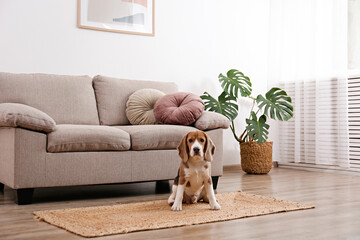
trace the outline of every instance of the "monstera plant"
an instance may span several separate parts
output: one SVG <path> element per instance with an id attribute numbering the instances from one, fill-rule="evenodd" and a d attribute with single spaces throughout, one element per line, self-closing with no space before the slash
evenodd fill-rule
<path id="1" fill-rule="evenodd" d="M 218 78 L 222 88 L 223 92 L 219 95 L 217 99 L 212 96 L 206 91 L 201 97 L 205 105 L 205 110 L 216 112 L 221 114 L 228 118 L 231 122 L 230 128 L 234 137 L 240 144 L 241 150 L 242 164 L 243 166 L 243 148 L 247 147 L 249 146 L 241 143 L 257 143 L 257 145 L 250 145 L 259 149 L 259 145 L 265 145 L 269 132 L 269 125 L 266 123 L 268 118 L 274 119 L 275 120 L 286 121 L 293 117 L 293 107 L 291 104 L 291 99 L 284 90 L 276 87 L 271 88 L 264 96 L 260 94 L 256 97 L 251 96 L 252 90 L 252 85 L 249 77 L 245 76 L 240 70 L 232 69 L 227 72 L 226 76 L 221 73 Z M 245 119 L 246 123 L 246 128 L 239 137 L 237 134 L 235 128 L 234 120 L 238 115 L 239 106 L 238 105 L 238 99 L 241 97 L 250 98 L 252 101 L 252 107 L 248 118 Z M 249 170 L 249 173 L 258 173 L 251 170 Z M 271 143 L 271 152 L 272 154 L 272 141 Z M 253 161 L 260 160 L 258 159 L 253 159 Z M 256 153 L 259 157 L 261 154 Z M 260 173 L 265 173 L 264 171 Z"/>

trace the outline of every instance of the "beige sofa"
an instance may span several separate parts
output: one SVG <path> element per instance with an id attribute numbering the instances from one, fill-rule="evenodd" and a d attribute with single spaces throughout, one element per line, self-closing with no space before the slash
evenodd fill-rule
<path id="1" fill-rule="evenodd" d="M 17 204 L 28 204 L 32 202 L 34 188 L 81 185 L 122 183 L 167 180 L 172 179 L 176 176 L 180 160 L 176 148 L 182 137 L 188 132 L 194 130 L 195 126 L 165 125 L 130 125 L 125 113 L 127 99 L 134 91 L 144 88 L 153 88 L 168 93 L 178 91 L 176 84 L 164 82 L 125 80 L 101 76 L 92 77 L 86 76 L 70 76 L 43 74 L 22 74 L 0 73 L 0 103 L 17 103 L 21 106 L 31 106 L 40 113 L 47 114 L 57 125 L 53 128 L 43 130 L 22 125 L 0 124 L 0 188 L 3 192 L 4 185 L 17 190 Z M 223 135 L 223 130 L 218 127 L 227 128 L 226 124 L 214 124 L 213 119 L 209 119 L 204 113 L 197 121 L 201 119 L 203 128 L 217 146 L 212 167 L 215 188 L 218 177 L 222 175 Z M 13 116 L 12 109 L 8 109 L 3 118 Z M 32 120 L 38 120 L 35 116 Z"/>

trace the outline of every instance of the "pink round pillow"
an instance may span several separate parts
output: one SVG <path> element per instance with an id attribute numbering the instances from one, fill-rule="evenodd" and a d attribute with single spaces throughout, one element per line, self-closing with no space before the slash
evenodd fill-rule
<path id="1" fill-rule="evenodd" d="M 195 122 L 199 118 L 202 113 L 204 109 L 204 104 L 200 97 L 194 94 L 185 92 L 177 92 L 175 93 L 167 94 L 159 99 L 157 101 L 154 107 L 154 114 L 157 121 L 164 124 L 170 124 L 189 125 Z"/>

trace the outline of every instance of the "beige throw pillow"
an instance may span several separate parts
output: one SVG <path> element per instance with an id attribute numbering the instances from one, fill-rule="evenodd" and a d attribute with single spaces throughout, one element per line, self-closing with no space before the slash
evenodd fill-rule
<path id="1" fill-rule="evenodd" d="M 54 131 L 56 124 L 54 120 L 50 116 L 43 112 L 35 108 L 31 107 L 27 105 L 15 103 L 0 103 L 0 126 L 9 127 L 20 127 L 32 130 L 46 132 L 50 132 Z"/>
<path id="2" fill-rule="evenodd" d="M 155 89 L 141 89 L 134 92 L 129 98 L 126 104 L 126 115 L 129 121 L 133 125 L 148 125 L 157 123 L 153 111 L 154 110 L 154 106 L 158 99 L 165 95 L 163 92 Z"/>
<path id="3" fill-rule="evenodd" d="M 200 117 L 197 120 L 194 125 L 197 128 L 201 130 L 209 130 L 219 128 L 223 128 L 225 129 L 229 127 L 230 126 L 230 122 L 229 119 L 221 114 L 214 112 L 204 111 Z"/>

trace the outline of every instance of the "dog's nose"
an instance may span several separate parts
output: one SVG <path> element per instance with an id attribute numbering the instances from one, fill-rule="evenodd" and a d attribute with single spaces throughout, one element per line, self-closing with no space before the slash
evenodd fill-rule
<path id="1" fill-rule="evenodd" d="M 198 154 L 200 150 L 198 147 L 194 147 L 193 151 L 194 149 L 194 153 Z"/>

